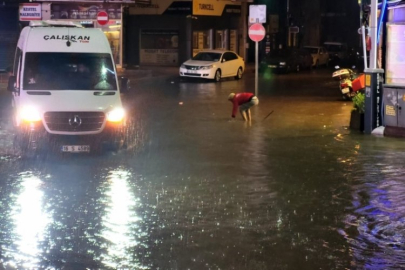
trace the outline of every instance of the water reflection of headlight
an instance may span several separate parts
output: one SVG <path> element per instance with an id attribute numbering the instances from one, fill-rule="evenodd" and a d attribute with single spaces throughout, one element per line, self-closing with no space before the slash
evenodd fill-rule
<path id="1" fill-rule="evenodd" d="M 139 245 L 139 230 L 134 231 L 133 229 L 141 219 L 134 210 L 139 200 L 133 196 L 128 180 L 131 175 L 129 172 L 122 170 L 115 170 L 110 172 L 107 177 L 108 183 L 106 195 L 106 199 L 108 204 L 106 208 L 106 214 L 103 218 L 103 225 L 106 228 L 103 233 L 103 237 L 110 243 L 107 250 L 108 254 L 104 259 L 103 263 L 113 268 L 114 268 L 118 265 L 125 265 L 133 261 L 133 254 L 128 251 L 128 247 Z M 138 269 L 143 269 L 142 265 L 134 265 Z"/>
<path id="2" fill-rule="evenodd" d="M 41 189 L 42 181 L 29 172 L 21 175 L 21 193 L 16 195 L 16 200 L 11 215 L 16 226 L 14 231 L 17 239 L 14 244 L 17 248 L 16 253 L 12 255 L 18 264 L 22 264 L 29 269 L 33 269 L 38 267 L 37 263 L 39 262 L 40 254 L 42 252 L 38 247 L 44 236 L 47 225 L 50 223 L 50 218 L 43 208 L 43 192 Z"/>

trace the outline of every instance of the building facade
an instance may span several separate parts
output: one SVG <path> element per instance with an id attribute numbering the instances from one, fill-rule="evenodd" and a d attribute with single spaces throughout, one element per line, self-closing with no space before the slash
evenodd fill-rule
<path id="1" fill-rule="evenodd" d="M 197 0 L 191 1 L 151 0 L 150 4 L 137 4 L 129 6 L 125 21 L 125 60 L 128 68 L 144 65 L 177 66 L 203 49 L 229 49 L 241 54 L 241 50 L 239 45 L 242 38 L 240 30 L 241 4 L 230 1 Z"/>

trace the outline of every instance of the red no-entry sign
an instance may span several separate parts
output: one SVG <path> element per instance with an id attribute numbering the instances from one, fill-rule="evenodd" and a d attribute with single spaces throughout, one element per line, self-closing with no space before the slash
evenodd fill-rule
<path id="1" fill-rule="evenodd" d="M 97 17 L 97 21 L 100 25 L 104 25 L 108 23 L 109 19 L 107 12 L 103 11 L 99 11 L 101 12 L 98 12 Z"/>
<path id="2" fill-rule="evenodd" d="M 258 23 L 252 24 L 249 28 L 248 34 L 251 40 L 257 42 L 261 41 L 265 37 L 266 31 L 265 33 L 265 29 L 262 24 Z"/>

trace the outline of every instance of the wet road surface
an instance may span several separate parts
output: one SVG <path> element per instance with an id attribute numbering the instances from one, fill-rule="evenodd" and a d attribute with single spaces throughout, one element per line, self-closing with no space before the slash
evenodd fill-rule
<path id="1" fill-rule="evenodd" d="M 370 136 L 348 129 L 351 104 L 341 100 L 337 86 L 326 69 L 287 75 L 266 75 L 260 79 L 259 95 L 260 104 L 252 109 L 253 123 L 244 123 L 239 117 L 230 122 L 231 104 L 226 100 L 230 92 L 254 91 L 254 75 L 248 73 L 240 82 L 230 79 L 217 83 L 180 80 L 176 77 L 133 84 L 132 93 L 126 95 L 125 99 L 136 120 L 137 146 L 131 151 L 102 155 L 60 155 L 52 153 L 40 159 L 22 159 L 12 155 L 10 138 L 11 132 L 3 118 L 1 131 L 0 182 L 0 254 L 2 269 L 305 269 L 401 269 L 405 267 L 404 245 L 405 191 L 403 158 L 405 147 L 402 139 Z"/>

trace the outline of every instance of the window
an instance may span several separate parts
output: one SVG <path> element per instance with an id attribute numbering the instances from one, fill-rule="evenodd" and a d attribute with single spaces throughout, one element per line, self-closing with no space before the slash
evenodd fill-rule
<path id="1" fill-rule="evenodd" d="M 212 61 L 216 62 L 220 60 L 221 55 L 220 53 L 216 53 L 200 52 L 192 58 L 193 60 L 208 61 Z"/>
<path id="2" fill-rule="evenodd" d="M 26 54 L 25 59 L 25 67 L 23 77 L 23 89 L 26 90 L 117 90 L 116 78 L 112 60 L 110 54 L 82 53 L 35 53 L 31 52 Z"/>

